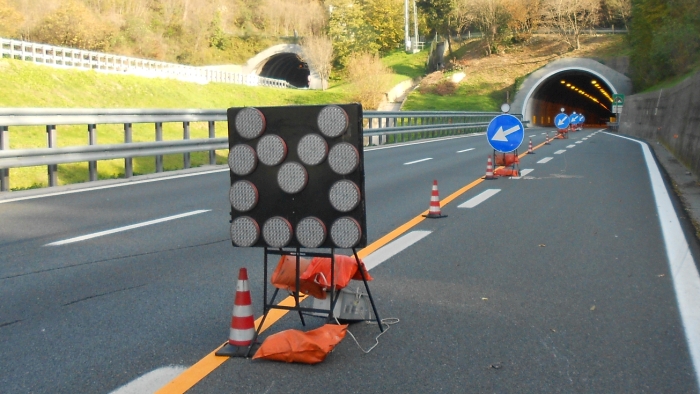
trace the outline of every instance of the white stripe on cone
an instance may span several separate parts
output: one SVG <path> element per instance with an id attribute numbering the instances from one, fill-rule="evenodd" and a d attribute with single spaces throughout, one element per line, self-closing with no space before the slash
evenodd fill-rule
<path id="1" fill-rule="evenodd" d="M 232 315 L 236 317 L 248 317 L 252 315 L 253 315 L 252 305 L 239 305 L 235 307 L 234 307 Z"/>
<path id="2" fill-rule="evenodd" d="M 255 334 L 254 328 L 244 330 L 240 329 L 230 329 L 229 341 L 246 342 L 250 343 Z"/>

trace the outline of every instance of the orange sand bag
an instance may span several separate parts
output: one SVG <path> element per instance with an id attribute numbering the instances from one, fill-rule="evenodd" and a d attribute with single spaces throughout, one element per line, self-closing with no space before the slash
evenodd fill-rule
<path id="1" fill-rule="evenodd" d="M 287 330 L 271 335 L 264 340 L 262 344 L 253 357 L 254 360 L 259 358 L 278 361 L 306 363 L 307 364 L 315 364 L 323 361 L 326 357 L 345 336 L 348 325 L 337 325 L 327 324 L 323 326 L 305 333 L 298 330 Z"/>
<path id="2" fill-rule="evenodd" d="M 276 287 L 280 289 L 285 289 L 293 293 L 296 288 L 296 256 L 281 256 L 277 266 L 271 277 L 271 283 Z M 326 293 L 320 285 L 306 280 L 300 280 L 299 289 L 301 293 L 308 294 L 318 299 L 325 299 Z M 300 257 L 300 272 L 303 273 L 307 270 L 312 260 L 307 258 Z"/>
<path id="3" fill-rule="evenodd" d="M 331 288 L 331 258 L 326 258 L 316 257 L 312 259 L 310 264 L 300 277 L 304 281 L 316 283 L 326 289 Z M 341 289 L 346 287 L 351 279 L 363 280 L 354 256 L 334 255 L 335 263 L 335 281 L 336 289 Z M 372 280 L 362 261 L 360 261 L 365 277 L 368 281 Z"/>

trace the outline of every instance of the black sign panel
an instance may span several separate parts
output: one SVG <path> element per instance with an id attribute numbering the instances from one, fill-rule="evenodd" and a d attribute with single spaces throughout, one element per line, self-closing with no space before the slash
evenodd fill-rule
<path id="1" fill-rule="evenodd" d="M 363 152 L 362 147 L 362 108 L 360 104 L 343 105 L 229 108 L 227 112 L 228 119 L 231 217 L 231 238 L 234 246 L 324 248 L 340 248 L 365 247 L 367 242 Z"/>

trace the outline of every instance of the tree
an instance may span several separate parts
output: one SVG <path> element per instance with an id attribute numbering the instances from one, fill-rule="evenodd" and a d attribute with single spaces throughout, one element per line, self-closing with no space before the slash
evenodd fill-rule
<path id="1" fill-rule="evenodd" d="M 89 50 L 105 51 L 109 48 L 111 35 L 113 34 L 112 26 L 98 22 L 91 11 L 83 4 L 75 0 L 69 0 L 52 14 L 47 15 L 31 34 L 33 40 L 50 44 Z"/>
<path id="2" fill-rule="evenodd" d="M 355 0 L 342 2 L 337 5 L 330 5 L 329 34 L 333 44 L 333 51 L 335 55 L 335 63 L 340 68 L 345 68 L 348 63 L 348 58 L 355 53 L 366 52 L 372 54 L 377 53 L 379 46 L 376 41 L 377 34 L 372 27 L 365 22 L 365 15 L 361 4 Z"/>
<path id="3" fill-rule="evenodd" d="M 663 0 L 634 0 L 628 38 L 632 48 L 630 56 L 630 64 L 635 88 L 642 89 L 653 85 L 665 79 L 684 74 L 692 69 L 693 65 L 700 61 L 700 4 L 695 0 L 677 0 L 672 2 Z"/>
<path id="4" fill-rule="evenodd" d="M 328 80 L 332 71 L 333 51 L 333 45 L 330 39 L 326 36 L 309 36 L 304 38 L 302 46 L 303 49 L 302 58 L 312 70 L 316 71 L 322 81 L 322 89 L 325 90 L 328 86 Z"/>
<path id="5" fill-rule="evenodd" d="M 491 55 L 495 47 L 495 43 L 504 35 L 508 27 L 508 23 L 510 20 L 510 15 L 504 5 L 504 0 L 461 0 L 459 9 L 459 13 L 463 21 L 467 21 L 479 29 L 482 33 L 486 48 L 487 55 Z"/>
<path id="6" fill-rule="evenodd" d="M 12 8 L 8 5 L 6 0 L 0 0 L 0 37 L 4 37 L 13 38 L 17 35 L 18 29 L 23 22 L 24 18 L 19 12 Z"/>
<path id="7" fill-rule="evenodd" d="M 543 0 L 543 24 L 558 33 L 570 48 L 580 49 L 580 34 L 586 29 L 593 28 L 598 21 L 600 6 L 599 0 Z"/>
<path id="8" fill-rule="evenodd" d="M 446 38 L 448 45 L 448 50 L 451 56 L 452 52 L 451 41 L 450 37 L 456 25 L 457 20 L 455 12 L 457 5 L 455 0 L 419 0 L 417 3 L 418 8 L 426 15 L 428 26 L 436 32 Z"/>
<path id="9" fill-rule="evenodd" d="M 386 52 L 395 49 L 403 42 L 404 36 L 404 19 L 403 8 L 404 4 L 403 0 L 364 0 L 365 20 L 377 34 L 377 43 L 381 52 Z"/>

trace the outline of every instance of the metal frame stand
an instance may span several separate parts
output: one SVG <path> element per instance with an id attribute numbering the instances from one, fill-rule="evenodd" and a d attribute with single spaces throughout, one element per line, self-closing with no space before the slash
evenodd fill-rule
<path id="1" fill-rule="evenodd" d="M 264 248 L 264 272 L 263 301 L 264 310 L 262 318 L 256 330 L 251 344 L 246 352 L 245 357 L 249 357 L 252 350 L 258 344 L 257 340 L 264 326 L 267 316 L 272 309 L 276 309 L 290 311 L 297 311 L 299 315 L 302 325 L 305 326 L 304 313 L 328 313 L 327 322 L 335 322 L 334 309 L 340 295 L 340 291 L 335 289 L 335 249 L 331 248 L 330 253 L 312 252 L 302 252 L 300 248 L 295 248 L 294 250 L 274 249 Z M 300 302 L 300 260 L 302 256 L 317 257 L 325 257 L 331 259 L 331 276 L 330 297 L 329 310 L 309 307 L 301 307 Z M 268 302 L 268 255 L 291 256 L 296 256 L 296 266 L 295 291 L 291 293 L 294 298 L 294 306 L 288 306 L 275 304 L 275 299 L 279 291 L 278 287 L 275 289 L 270 300 Z M 367 278 L 364 270 L 355 248 L 352 248 L 353 253 L 369 299 L 378 325 L 381 332 L 385 331 L 384 330 L 368 285 Z"/>
<path id="2" fill-rule="evenodd" d="M 494 162 L 494 173 L 495 171 L 497 154 L 499 154 L 503 155 L 503 160 L 504 164 L 506 162 L 505 158 L 507 154 L 514 154 L 516 158 L 517 156 L 518 158 L 518 151 L 516 148 L 514 151 L 505 153 L 499 151 L 498 153 L 494 148 L 493 152 Z M 520 173 L 519 162 L 515 162 L 513 163 L 512 164 L 512 169 L 517 169 L 518 174 Z M 504 167 L 509 167 L 505 165 L 504 165 Z M 494 174 L 496 177 L 495 173 Z"/>

